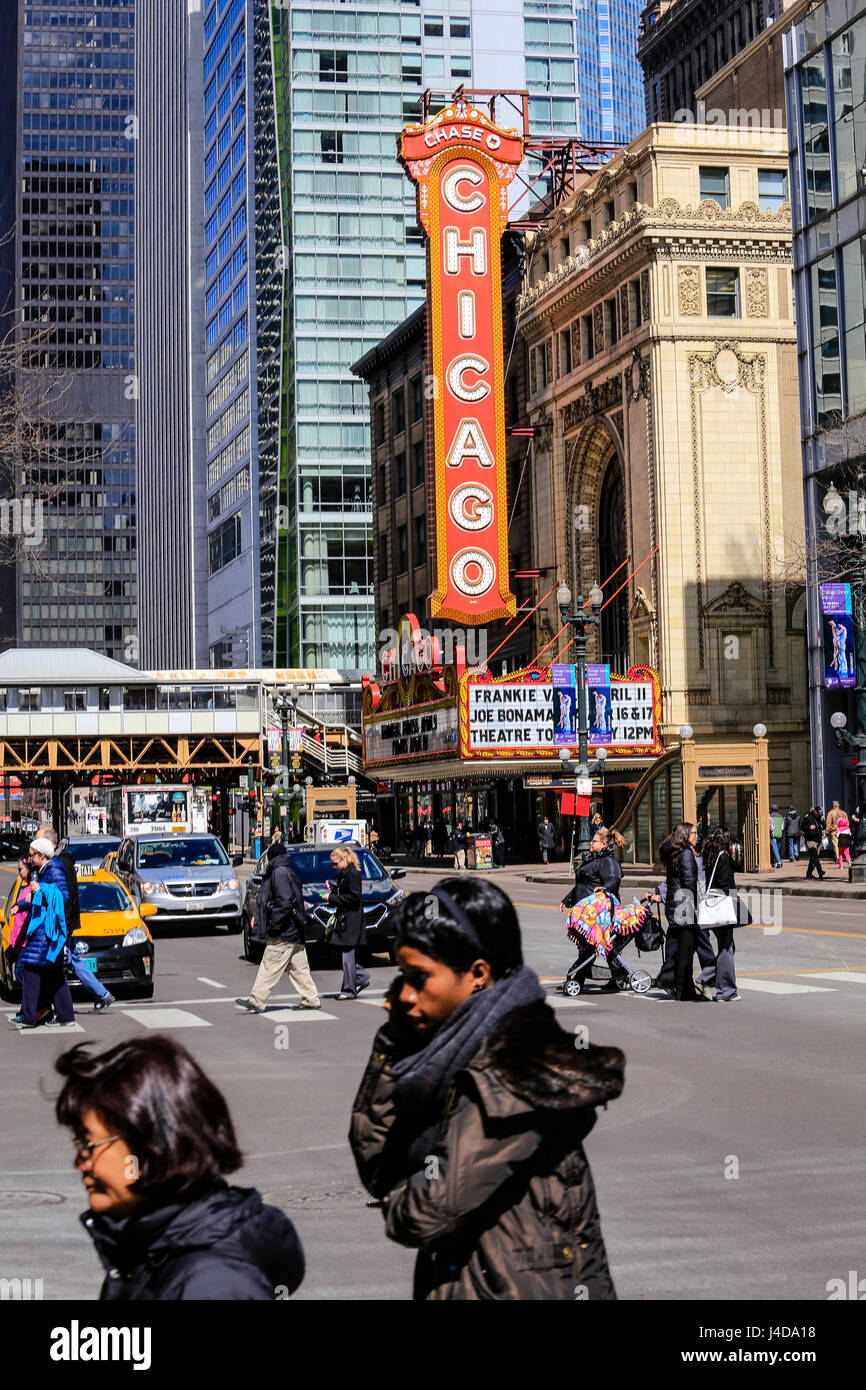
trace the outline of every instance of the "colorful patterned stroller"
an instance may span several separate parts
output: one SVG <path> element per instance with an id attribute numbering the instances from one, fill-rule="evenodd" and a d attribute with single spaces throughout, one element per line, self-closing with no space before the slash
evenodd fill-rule
<path id="1" fill-rule="evenodd" d="M 636 899 L 629 905 L 623 907 L 613 895 L 598 888 L 594 893 L 578 901 L 569 911 L 567 933 L 570 939 L 580 947 L 580 954 L 570 968 L 562 986 L 563 993 L 570 997 L 579 997 L 589 979 L 607 983 L 611 980 L 622 990 L 629 988 L 637 993 L 645 993 L 651 988 L 652 975 L 642 968 L 632 969 L 624 962 L 620 953 L 626 939 L 638 932 L 651 909 L 647 904 Z"/>

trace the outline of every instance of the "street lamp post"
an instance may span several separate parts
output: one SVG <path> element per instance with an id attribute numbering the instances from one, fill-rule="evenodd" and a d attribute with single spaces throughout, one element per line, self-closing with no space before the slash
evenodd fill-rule
<path id="1" fill-rule="evenodd" d="M 288 745 L 288 725 L 290 711 L 294 724 L 297 694 L 294 687 L 290 686 L 287 692 L 278 694 L 274 700 L 274 707 L 280 719 L 281 725 L 281 814 L 284 845 L 288 843 L 288 764 L 289 760 Z"/>
<path id="2" fill-rule="evenodd" d="M 846 729 L 847 719 L 844 713 L 840 711 L 833 714 L 830 720 L 836 744 L 840 749 L 845 742 L 857 749 L 858 759 L 856 770 L 856 778 L 859 815 L 854 846 L 854 855 L 849 870 L 849 882 L 866 882 L 866 817 L 863 812 L 866 801 L 866 734 L 853 735 Z"/>
<path id="3" fill-rule="evenodd" d="M 588 747 L 589 733 L 585 683 L 588 628 L 600 626 L 600 616 L 603 594 L 598 585 L 593 585 L 588 601 L 592 609 L 591 615 L 585 612 L 585 602 L 580 594 L 576 601 L 576 612 L 570 615 L 571 592 L 564 582 L 557 591 L 557 599 L 563 625 L 568 624 L 572 634 L 571 640 L 576 650 L 576 669 L 578 728 L 578 763 L 575 770 L 575 781 L 580 776 L 591 776 L 593 772 L 604 769 L 607 752 L 602 748 L 592 764 L 588 763 Z M 590 849 L 589 817 L 583 815 L 577 818 L 578 855 Z M 564 768 L 570 765 L 571 749 L 561 749 L 560 754 Z"/>

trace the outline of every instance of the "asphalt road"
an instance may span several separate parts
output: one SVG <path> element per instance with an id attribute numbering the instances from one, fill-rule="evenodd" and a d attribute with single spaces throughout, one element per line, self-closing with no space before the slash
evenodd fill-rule
<path id="1" fill-rule="evenodd" d="M 551 995 L 563 1026 L 587 1028 L 590 1042 L 616 1044 L 626 1053 L 626 1087 L 587 1140 L 614 1279 L 621 1299 L 825 1300 L 827 1281 L 861 1269 L 864 1244 L 862 1064 L 866 991 L 866 912 L 861 904 L 794 898 L 765 903 L 770 930 L 746 926 L 736 936 L 741 1003 L 687 1009 L 658 994 L 593 994 L 571 1001 Z M 408 1299 L 414 1255 L 385 1241 L 380 1212 L 368 1208 L 346 1143 L 349 1109 L 381 1015 L 379 1001 L 394 971 L 385 963 L 373 967 L 373 985 L 360 1002 L 338 1003 L 339 972 L 316 971 L 325 1008 L 315 1016 L 282 1012 L 296 995 L 275 994 L 268 1016 L 254 1017 L 236 1011 L 233 999 L 251 988 L 255 968 L 240 958 L 240 938 L 206 934 L 198 923 L 188 934 L 157 940 L 154 1002 L 118 1001 L 107 1016 L 79 1013 L 80 1031 L 20 1033 L 0 1020 L 0 1206 L 4 1218 L 0 1278 L 42 1278 L 45 1299 L 96 1298 L 101 1270 L 76 1215 L 85 1208 L 67 1137 L 54 1123 L 50 1099 L 59 1087 L 52 1061 L 63 1048 L 86 1039 L 108 1044 L 152 1028 L 176 1033 L 226 1093 L 247 1161 L 238 1181 L 256 1186 L 295 1221 L 307 1254 L 308 1272 L 299 1299 Z M 493 876 L 518 903 L 527 959 L 552 990 L 573 957 L 557 907 L 561 889 L 530 883 L 505 870 Z M 404 887 L 430 886 L 430 875 L 409 873 Z M 10 871 L 0 865 L 0 894 Z"/>

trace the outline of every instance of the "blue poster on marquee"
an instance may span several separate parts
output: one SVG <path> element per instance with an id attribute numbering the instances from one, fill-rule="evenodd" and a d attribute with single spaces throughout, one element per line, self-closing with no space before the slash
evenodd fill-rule
<path id="1" fill-rule="evenodd" d="M 587 689 L 590 745 L 598 745 L 612 742 L 612 719 L 610 669 L 607 664 L 587 664 Z"/>
<path id="2" fill-rule="evenodd" d="M 577 709 L 575 668 L 571 665 L 551 665 L 551 679 L 553 690 L 553 746 L 568 746 L 577 740 Z"/>

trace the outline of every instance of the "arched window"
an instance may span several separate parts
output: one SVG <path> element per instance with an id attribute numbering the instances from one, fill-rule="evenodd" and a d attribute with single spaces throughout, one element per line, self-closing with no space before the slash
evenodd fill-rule
<path id="1" fill-rule="evenodd" d="M 625 488 L 622 468 L 617 456 L 613 455 L 605 471 L 600 492 L 598 520 L 599 582 L 604 582 L 618 570 L 613 579 L 605 587 L 605 601 L 626 580 L 629 566 L 623 564 L 628 553 Z M 628 588 L 626 587 L 603 609 L 601 621 L 602 660 L 618 673 L 624 673 L 627 668 L 629 639 L 628 624 Z"/>

